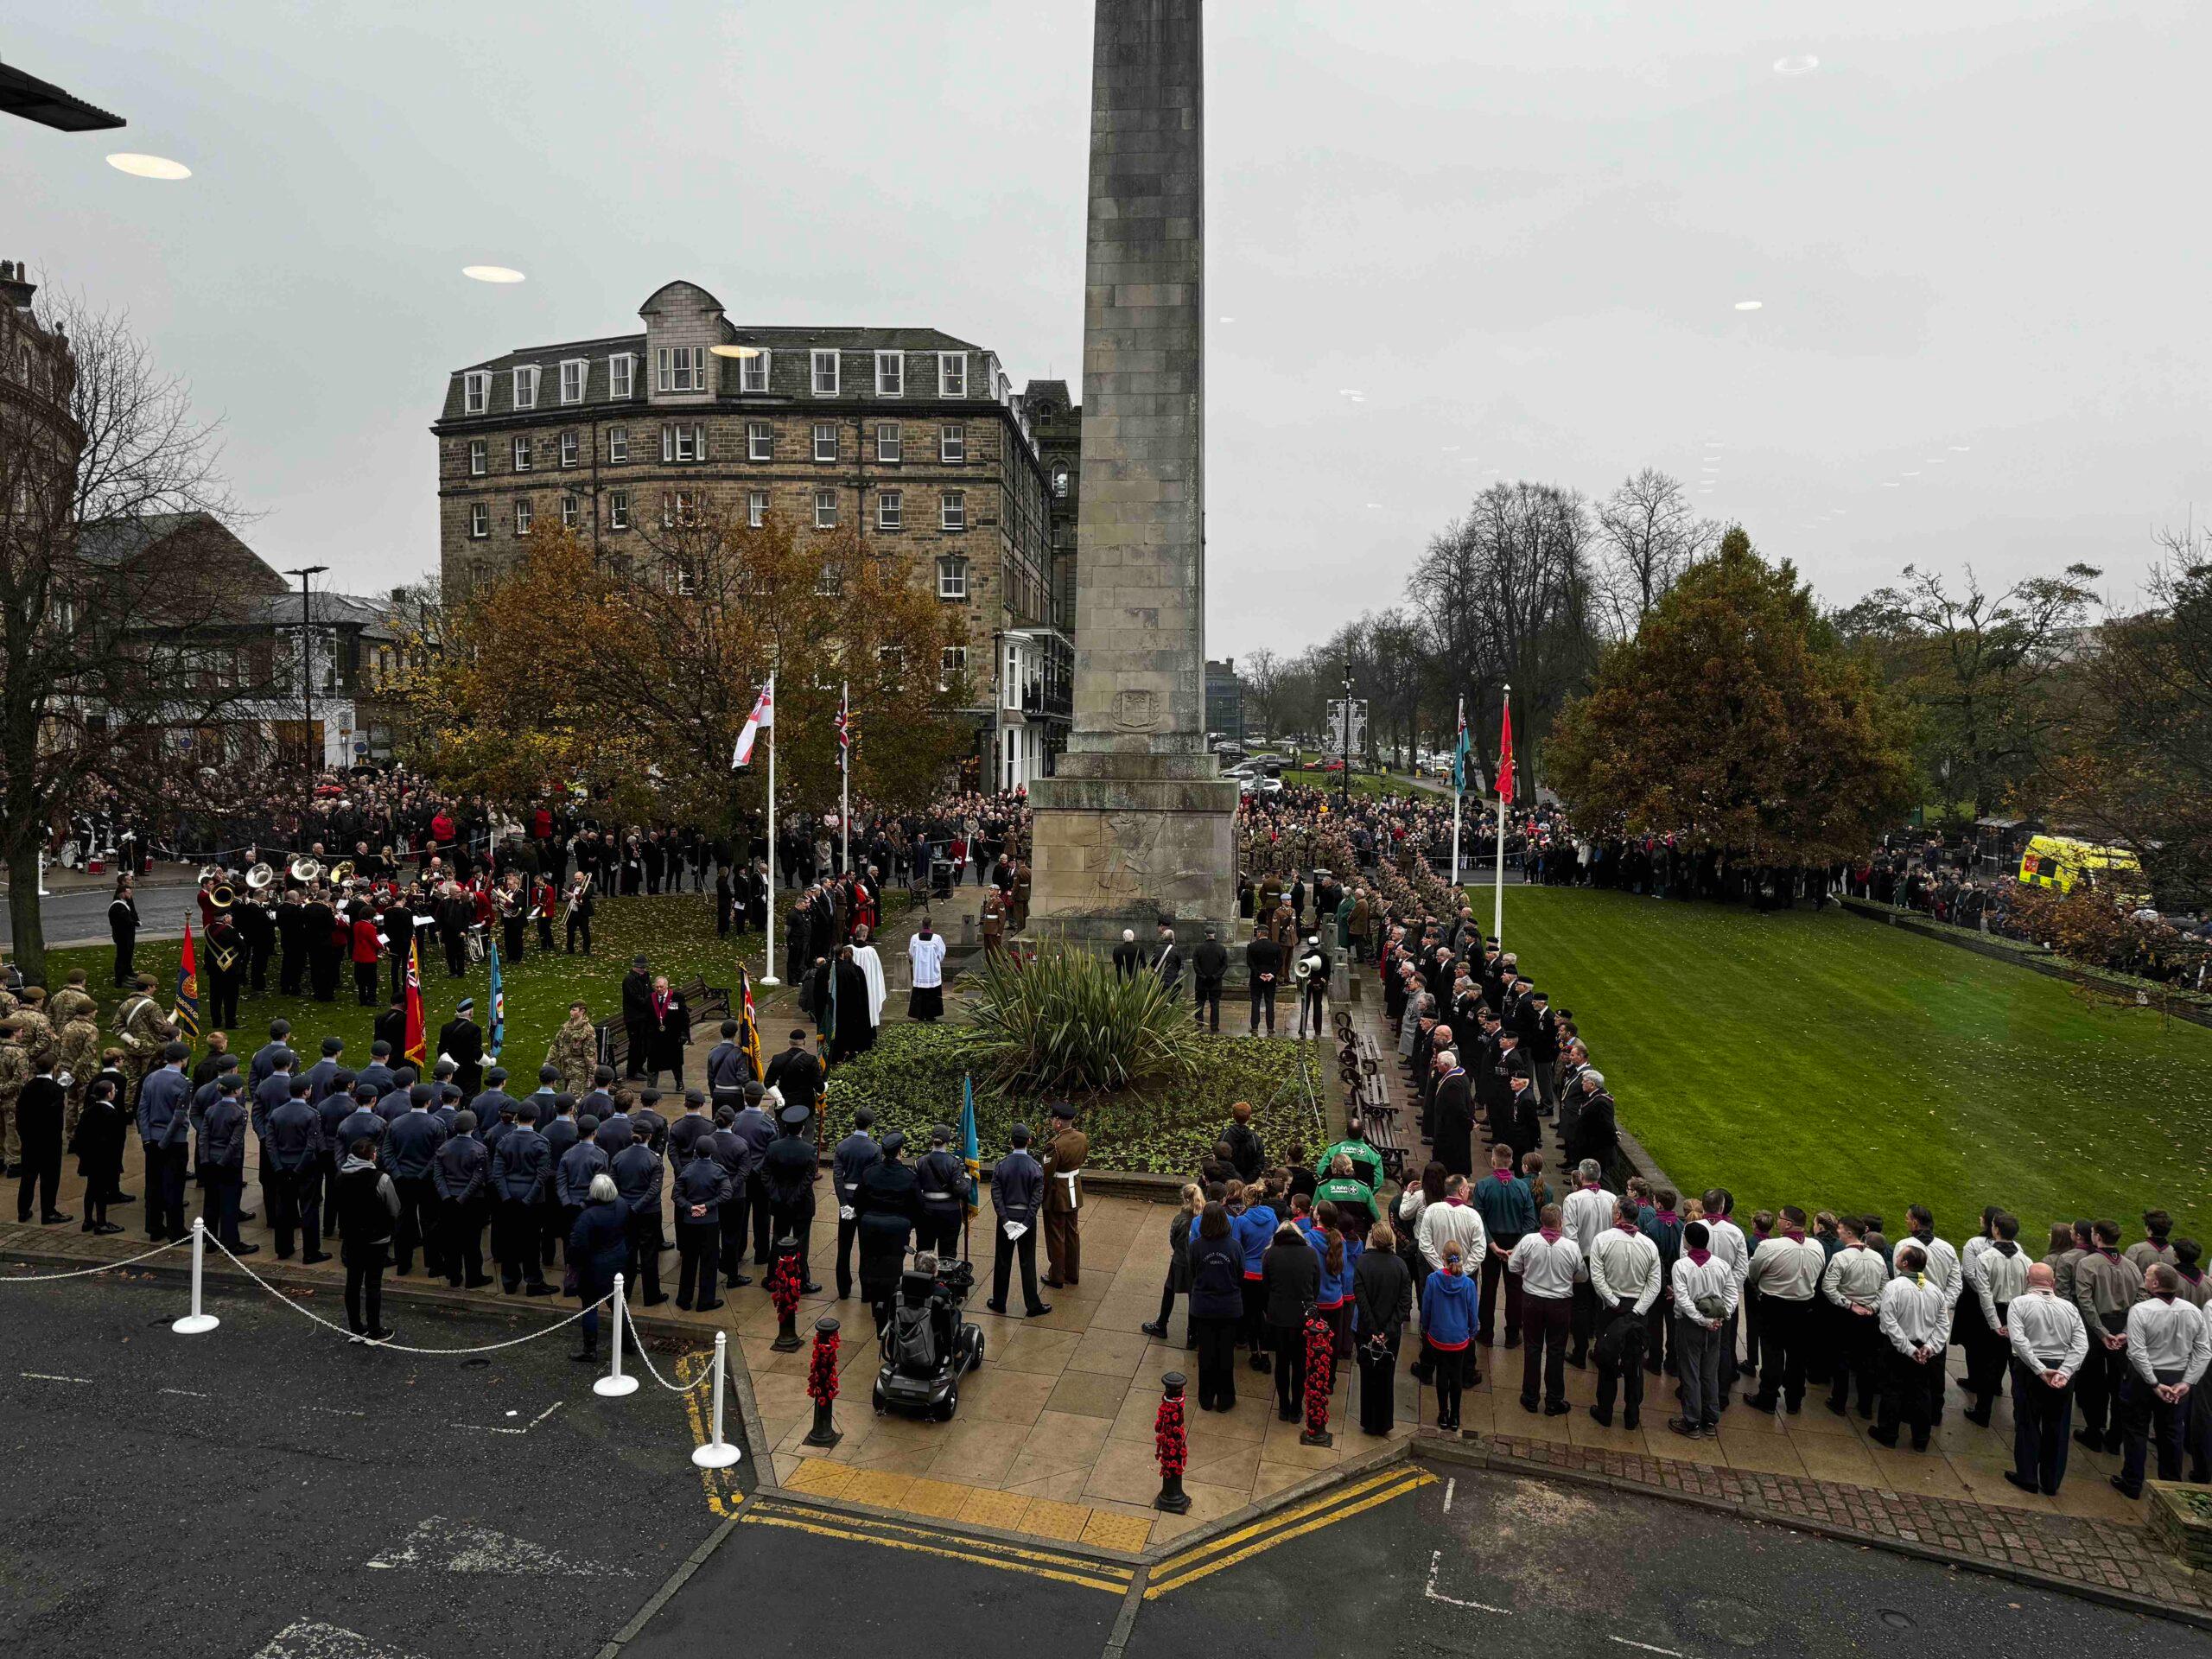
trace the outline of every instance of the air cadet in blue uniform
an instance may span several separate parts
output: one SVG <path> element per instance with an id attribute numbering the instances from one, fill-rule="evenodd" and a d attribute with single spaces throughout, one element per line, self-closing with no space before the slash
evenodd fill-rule
<path id="1" fill-rule="evenodd" d="M 137 1130 L 145 1153 L 148 1236 L 151 1239 L 185 1236 L 184 1201 L 189 1149 L 191 1086 L 182 1069 L 190 1052 L 181 1042 L 171 1041 L 162 1050 L 162 1063 L 141 1084 L 137 1111 Z"/>
<path id="2" fill-rule="evenodd" d="M 918 1160 L 916 1167 L 923 1217 L 916 1249 L 933 1250 L 944 1261 L 953 1260 L 965 1215 L 969 1184 L 966 1160 L 949 1149 L 953 1130 L 942 1123 L 931 1129 L 931 1149 Z"/>
<path id="3" fill-rule="evenodd" d="M 396 1272 L 404 1277 L 411 1271 L 416 1249 L 421 1248 L 427 1273 L 435 1277 L 445 1271 L 439 1240 L 439 1205 L 432 1173 L 437 1153 L 448 1137 L 444 1128 L 431 1113 L 431 1085 L 416 1083 L 409 1090 L 409 1110 L 391 1122 L 385 1140 L 385 1166 L 400 1196 L 401 1208 L 395 1230 Z"/>
<path id="4" fill-rule="evenodd" d="M 337 1224 L 336 1180 L 346 1143 L 338 1137 L 340 1126 L 353 1110 L 354 1077 L 351 1071 L 341 1069 L 333 1075 L 328 1088 L 315 1103 L 321 1133 L 322 1150 L 318 1161 L 321 1213 L 326 1232 L 334 1235 Z"/>
<path id="5" fill-rule="evenodd" d="M 610 1110 L 594 1114 L 599 1119 L 597 1142 L 611 1165 L 613 1158 L 630 1146 L 635 1138 L 634 1124 L 627 1115 L 610 1103 Z"/>
<path id="6" fill-rule="evenodd" d="M 593 1088 L 577 1100 L 576 1109 L 579 1116 L 588 1115 L 598 1118 L 603 1126 L 616 1109 L 613 1091 L 614 1074 L 612 1067 L 601 1066 L 595 1069 Z"/>
<path id="7" fill-rule="evenodd" d="M 737 1020 L 728 1019 L 721 1023 L 721 1039 L 708 1056 L 705 1071 L 706 1081 L 715 1106 L 728 1104 L 734 1108 L 741 1104 L 745 1084 L 750 1080 L 750 1064 L 744 1052 L 735 1041 L 739 1028 Z"/>
<path id="8" fill-rule="evenodd" d="M 493 1157 L 491 1184 L 496 1209 L 494 1251 L 499 1263 L 504 1293 L 512 1294 L 527 1279 L 529 1295 L 554 1294 L 554 1287 L 545 1282 L 540 1257 L 541 1202 L 550 1169 L 548 1141 L 536 1129 L 537 1109 L 533 1099 L 521 1103 L 515 1128 L 500 1139 Z"/>
<path id="9" fill-rule="evenodd" d="M 355 1081 L 370 1084 L 376 1088 L 378 1097 L 390 1090 L 394 1076 L 389 1063 L 391 1052 L 391 1045 L 387 1042 L 380 1040 L 372 1044 L 372 1061 L 360 1070 Z"/>
<path id="10" fill-rule="evenodd" d="M 198 1156 L 207 1189 L 202 1215 L 218 1240 L 235 1255 L 252 1254 L 258 1247 L 242 1244 L 238 1234 L 239 1198 L 243 1190 L 245 1144 L 249 1126 L 246 1110 L 239 1103 L 238 1080 L 235 1073 L 226 1075 L 215 1102 L 209 1107 L 200 1130 Z"/>
<path id="11" fill-rule="evenodd" d="M 732 1287 L 750 1284 L 753 1278 L 741 1271 L 746 1242 L 748 1183 L 757 1183 L 757 1160 L 747 1141 L 736 1132 L 735 1122 L 739 1114 L 724 1106 L 715 1113 L 717 1127 L 711 1135 L 702 1137 L 699 1144 L 709 1151 L 724 1176 L 726 1188 L 719 1206 L 720 1262 L 723 1281 Z M 760 1205 L 765 1215 L 765 1196 Z"/>
<path id="12" fill-rule="evenodd" d="M 833 1189 L 838 1209 L 835 1276 L 839 1300 L 849 1299 L 853 1289 L 851 1255 L 858 1223 L 855 1211 L 861 1176 L 881 1158 L 880 1147 L 870 1131 L 875 1119 L 873 1111 L 865 1106 L 855 1109 L 853 1132 L 838 1142 L 833 1154 Z"/>
<path id="13" fill-rule="evenodd" d="M 1045 1179 L 1042 1166 L 1030 1152 L 1031 1133 L 1027 1125 L 1016 1123 L 1011 1132 L 1012 1150 L 993 1167 L 990 1192 L 1000 1231 L 995 1249 L 993 1295 L 986 1306 L 994 1313 L 1004 1313 L 1012 1266 L 1018 1255 L 1020 1263 L 1027 1316 L 1036 1317 L 1050 1312 L 1050 1305 L 1040 1301 L 1036 1265 L 1036 1249 Z M 1008 1240 L 1007 1229 L 1017 1225 L 1023 1230 L 1018 1240 Z"/>
<path id="14" fill-rule="evenodd" d="M 661 1233 L 662 1162 L 645 1140 L 634 1139 L 611 1157 L 609 1166 L 620 1196 L 631 1206 L 627 1224 L 626 1291 L 639 1295 L 642 1306 L 653 1306 L 669 1300 L 660 1287 L 659 1256 L 665 1247 Z"/>
<path id="15" fill-rule="evenodd" d="M 504 1068 L 494 1066 L 485 1073 L 485 1089 L 472 1100 L 462 1103 L 476 1118 L 480 1132 L 498 1122 L 505 1108 L 518 1103 L 505 1090 L 509 1075 Z"/>
<path id="16" fill-rule="evenodd" d="M 289 1052 L 289 1038 L 292 1031 L 289 1021 L 280 1019 L 271 1022 L 269 1027 L 270 1041 L 258 1049 L 251 1058 L 248 1077 L 249 1087 L 256 1091 L 275 1067 L 276 1057 L 281 1053 Z"/>
<path id="17" fill-rule="evenodd" d="M 574 1235 L 575 1225 L 591 1201 L 589 1192 L 593 1176 L 607 1171 L 608 1161 L 604 1152 L 595 1144 L 598 1123 L 595 1117 L 586 1114 L 575 1119 L 576 1140 L 562 1155 L 555 1166 L 554 1183 L 556 1197 L 566 1224 L 562 1230 L 564 1241 Z"/>
<path id="18" fill-rule="evenodd" d="M 765 1089 L 758 1082 L 745 1085 L 745 1103 L 729 1128 L 747 1148 L 742 1188 L 728 1201 L 734 1211 L 734 1226 L 726 1208 L 723 1229 L 727 1236 L 734 1231 L 742 1248 L 749 1211 L 753 1262 L 765 1267 L 769 1261 L 772 1216 L 763 1172 L 766 1153 L 776 1135 L 776 1126 L 764 1108 Z M 725 1255 L 724 1276 L 731 1285 L 741 1282 L 731 1271 L 736 1260 Z"/>
<path id="19" fill-rule="evenodd" d="M 657 1108 L 663 1096 L 658 1089 L 648 1087 L 642 1091 L 628 1115 L 634 1137 L 645 1142 L 658 1158 L 664 1150 L 669 1126 L 667 1120 Z"/>
<path id="20" fill-rule="evenodd" d="M 321 1116 L 310 1098 L 310 1078 L 304 1075 L 293 1078 L 290 1096 L 270 1114 L 264 1138 L 264 1183 L 270 1191 L 270 1218 L 278 1260 L 290 1260 L 296 1231 L 300 1236 L 304 1262 L 312 1263 L 327 1259 L 321 1248 L 321 1194 L 325 1145 Z"/>
<path id="21" fill-rule="evenodd" d="M 818 1166 L 814 1144 L 804 1133 L 813 1115 L 805 1105 L 786 1105 L 778 1117 L 782 1132 L 768 1147 L 762 1161 L 761 1174 L 772 1210 L 772 1221 L 778 1243 L 788 1237 L 797 1242 L 804 1294 L 818 1294 L 822 1287 L 811 1279 L 808 1258 L 815 1207 L 813 1190 Z"/>
<path id="22" fill-rule="evenodd" d="M 310 1083 L 307 1098 L 313 1102 L 318 1102 L 329 1092 L 332 1082 L 341 1065 L 340 1058 L 344 1047 L 343 1039 L 334 1036 L 323 1038 L 321 1046 L 321 1058 L 303 1072 Z"/>
<path id="23" fill-rule="evenodd" d="M 540 1131 L 547 1141 L 548 1179 L 541 1198 L 540 1213 L 542 1262 L 549 1266 L 555 1262 L 556 1248 L 566 1240 L 569 1223 L 556 1191 L 558 1169 L 562 1160 L 578 1141 L 575 1097 L 561 1092 L 552 1097 L 552 1116 L 540 1118 Z"/>
<path id="24" fill-rule="evenodd" d="M 706 1112 L 703 1091 L 695 1089 L 685 1091 L 683 1113 L 668 1126 L 665 1140 L 665 1151 L 671 1167 L 671 1179 L 678 1175 L 689 1163 L 696 1143 L 713 1135 L 715 1124 Z"/>
<path id="25" fill-rule="evenodd" d="M 419 1074 L 412 1066 L 402 1066 L 394 1072 L 391 1086 L 377 1102 L 373 1109 L 387 1126 L 408 1111 L 411 1105 L 411 1092 Z"/>
<path id="26" fill-rule="evenodd" d="M 442 1255 L 449 1287 L 477 1288 L 492 1281 L 483 1271 L 482 1243 L 492 1154 L 475 1133 L 477 1120 L 473 1111 L 465 1109 L 455 1115 L 452 1133 L 435 1152 L 431 1178 L 438 1205 Z"/>
<path id="27" fill-rule="evenodd" d="M 676 1225 L 681 1263 L 677 1305 L 683 1309 L 712 1310 L 723 1305 L 716 1292 L 716 1259 L 721 1249 L 721 1207 L 730 1191 L 730 1174 L 715 1155 L 712 1135 L 694 1137 L 692 1154 L 677 1177 L 674 1190 Z"/>

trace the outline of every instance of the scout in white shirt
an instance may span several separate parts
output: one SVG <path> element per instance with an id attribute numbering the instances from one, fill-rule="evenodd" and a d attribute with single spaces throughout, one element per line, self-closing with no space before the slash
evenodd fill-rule
<path id="1" fill-rule="evenodd" d="M 1540 1216 L 1540 1230 L 1522 1236 L 1508 1257 L 1505 1272 L 1520 1276 L 1523 1294 L 1524 1366 L 1521 1400 L 1524 1410 L 1537 1411 L 1540 1370 L 1545 1395 L 1542 1408 L 1545 1415 L 1564 1415 L 1571 1409 L 1565 1397 L 1565 1359 L 1577 1281 L 1585 1273 L 1580 1248 L 1562 1232 L 1560 1205 L 1545 1205 Z"/>
<path id="2" fill-rule="evenodd" d="M 1942 1389 L 1948 1336 L 1948 1307 L 1942 1289 L 1925 1274 L 1929 1255 L 1919 1243 L 1900 1245 L 1896 1253 L 1897 1274 L 1884 1288 L 1878 1317 L 1881 1332 L 1890 1345 L 1891 1380 L 1883 1395 L 1879 1420 L 1872 1437 L 1888 1447 L 1897 1445 L 1900 1418 L 1910 1427 L 1915 1451 L 1928 1449 L 1933 1414 L 1933 1398 Z"/>
<path id="3" fill-rule="evenodd" d="M 2127 1311 L 2126 1356 L 2131 1371 L 2121 1402 L 2123 1444 L 2122 1469 L 2111 1483 L 2127 1497 L 2140 1497 L 2150 1443 L 2155 1436 L 2159 1479 L 2169 1482 L 2180 1481 L 2192 1405 L 2190 1396 L 2212 1366 L 2212 1331 L 2202 1311 L 2178 1295 L 2179 1276 L 2171 1263 L 2156 1262 L 2145 1275 L 2145 1297 Z"/>
<path id="4" fill-rule="evenodd" d="M 2069 1445 L 2074 1378 L 2088 1351 L 2088 1334 L 2077 1306 L 2056 1294 L 2056 1274 L 2052 1266 L 2039 1262 L 2028 1267 L 2024 1290 L 2009 1303 L 2005 1321 L 2011 1357 L 2015 1424 L 2015 1468 L 2005 1472 L 2006 1480 L 2024 1491 L 2056 1495 L 2065 1471 Z"/>

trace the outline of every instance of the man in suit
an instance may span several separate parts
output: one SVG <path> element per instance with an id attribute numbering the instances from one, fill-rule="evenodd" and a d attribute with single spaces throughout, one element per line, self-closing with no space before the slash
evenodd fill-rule
<path id="1" fill-rule="evenodd" d="M 1134 981 L 1143 969 L 1144 953 L 1136 942 L 1134 929 L 1123 929 L 1120 941 L 1113 949 L 1110 955 L 1116 982 Z"/>
<path id="2" fill-rule="evenodd" d="M 440 1029 L 437 1053 L 452 1059 L 455 1065 L 454 1082 L 465 1098 L 472 1098 L 482 1089 L 483 1034 L 473 1019 L 474 998 L 463 997 L 456 1006 L 455 1016 Z"/>
<path id="3" fill-rule="evenodd" d="M 790 1046 L 769 1062 L 764 1081 L 766 1087 L 779 1090 L 786 1105 L 800 1105 L 811 1113 L 822 1092 L 823 1073 L 819 1058 L 805 1048 L 805 1031 L 795 1027 L 790 1033 Z"/>
<path id="4" fill-rule="evenodd" d="M 1435 1128 L 1433 1150 L 1447 1173 L 1473 1177 L 1472 1141 L 1474 1124 L 1470 1078 L 1452 1049 L 1439 1050 L 1433 1062 L 1436 1072 L 1433 1113 Z"/>
<path id="5" fill-rule="evenodd" d="M 1250 1034 L 1259 1035 L 1263 1020 L 1268 1035 L 1274 1035 L 1275 997 L 1282 967 L 1282 952 L 1270 934 L 1263 930 L 1256 930 L 1245 951 L 1249 984 Z"/>
<path id="6" fill-rule="evenodd" d="M 652 1014 L 654 982 L 646 957 L 641 953 L 633 957 L 631 969 L 622 982 L 622 1005 L 626 1039 L 626 1077 L 631 1079 L 644 1078 L 654 1024 Z"/>
<path id="7" fill-rule="evenodd" d="M 1184 966 L 1182 953 L 1172 925 L 1163 921 L 1159 927 L 1159 944 L 1153 964 L 1153 970 L 1171 998 L 1178 995 Z"/>
<path id="8" fill-rule="evenodd" d="M 1196 992 L 1195 1014 L 1198 1024 L 1217 1034 L 1219 1030 L 1221 995 L 1229 964 L 1228 953 L 1218 939 L 1217 929 L 1210 925 L 1205 930 L 1205 938 L 1194 952 L 1193 967 Z"/>
<path id="9" fill-rule="evenodd" d="M 1572 1166 L 1587 1159 L 1609 1170 L 1618 1147 L 1615 1103 L 1605 1089 L 1603 1074 L 1586 1065 L 1580 1075 L 1580 1100 L 1573 1135 L 1567 1139 L 1565 1148 L 1567 1161 Z"/>

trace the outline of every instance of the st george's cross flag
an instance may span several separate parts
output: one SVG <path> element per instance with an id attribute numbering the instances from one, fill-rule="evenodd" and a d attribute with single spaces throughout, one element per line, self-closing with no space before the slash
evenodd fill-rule
<path id="1" fill-rule="evenodd" d="M 761 730 L 772 728 L 773 723 L 773 677 L 763 686 L 754 706 L 737 739 L 731 764 L 734 770 L 747 766 L 757 738 Z"/>

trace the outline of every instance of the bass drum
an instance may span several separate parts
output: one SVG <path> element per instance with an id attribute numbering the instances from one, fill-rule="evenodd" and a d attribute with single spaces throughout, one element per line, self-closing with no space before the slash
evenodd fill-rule
<path id="1" fill-rule="evenodd" d="M 65 868 L 74 870 L 82 868 L 83 859 L 79 841 L 73 837 L 64 842 L 60 852 L 59 861 Z"/>

